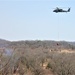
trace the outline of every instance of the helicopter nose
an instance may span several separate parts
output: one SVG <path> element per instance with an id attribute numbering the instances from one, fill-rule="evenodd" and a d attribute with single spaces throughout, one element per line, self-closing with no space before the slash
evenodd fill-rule
<path id="1" fill-rule="evenodd" d="M 52 11 L 55 12 L 55 10 Z"/>

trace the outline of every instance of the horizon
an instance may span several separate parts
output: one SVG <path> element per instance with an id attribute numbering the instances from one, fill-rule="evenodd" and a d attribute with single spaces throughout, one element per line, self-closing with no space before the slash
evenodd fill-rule
<path id="1" fill-rule="evenodd" d="M 38 39 L 31 39 L 27 40 L 29 39 L 23 40 L 25 39 L 17 40 L 9 40 L 0 38 L 0 40 L 4 40 L 7 41 L 12 42 L 25 41 L 48 41 L 61 42 L 75 42 L 75 41 L 62 40 L 52 40 L 48 39 L 50 40 L 46 39 L 42 40 Z"/>

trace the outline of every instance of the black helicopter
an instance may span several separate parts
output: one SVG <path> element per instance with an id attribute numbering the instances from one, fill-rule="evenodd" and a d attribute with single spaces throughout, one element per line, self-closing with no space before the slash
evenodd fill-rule
<path id="1" fill-rule="evenodd" d="M 56 8 L 56 9 L 52 11 L 56 13 L 61 12 L 70 12 L 70 8 L 67 9 L 69 10 L 64 10 L 57 7 Z"/>

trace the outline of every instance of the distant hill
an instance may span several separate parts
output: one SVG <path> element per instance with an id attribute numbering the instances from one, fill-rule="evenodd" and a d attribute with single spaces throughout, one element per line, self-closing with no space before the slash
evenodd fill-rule
<path id="1" fill-rule="evenodd" d="M 10 42 L 6 40 L 2 39 L 0 39 L 0 47 L 7 47 L 8 46 Z"/>
<path id="2" fill-rule="evenodd" d="M 33 41 L 33 40 L 19 41 L 13 41 L 11 42 L 7 40 L 1 39 L 0 40 L 0 47 L 10 47 L 11 49 L 11 47 L 15 48 L 15 47 L 19 49 L 20 47 L 21 49 L 30 48 L 34 49 L 38 48 L 43 49 L 41 48 L 46 49 L 52 49 L 56 50 L 61 49 L 71 49 L 75 50 L 75 42 L 71 42 L 61 41 L 56 41 L 48 40 L 40 41 L 42 40 L 37 40 Z"/>
<path id="3" fill-rule="evenodd" d="M 75 46 L 75 42 L 67 42 L 70 44 L 74 46 Z"/>
<path id="4" fill-rule="evenodd" d="M 45 40 L 46 41 L 34 40 L 36 41 L 30 40 L 32 41 L 26 40 L 28 41 L 18 41 L 14 42 L 16 41 L 10 43 L 10 48 L 12 46 L 13 47 L 26 49 L 24 48 L 30 48 L 34 49 L 38 48 L 43 49 L 41 48 L 46 49 L 52 49 L 56 50 L 61 49 L 73 49 L 74 51 L 75 47 L 75 44 L 74 46 L 72 42 L 70 43 L 71 42 L 61 41 L 57 41 Z"/>

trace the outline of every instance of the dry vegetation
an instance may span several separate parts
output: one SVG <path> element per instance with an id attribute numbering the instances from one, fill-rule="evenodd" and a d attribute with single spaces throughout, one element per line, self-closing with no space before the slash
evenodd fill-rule
<path id="1" fill-rule="evenodd" d="M 75 75 L 75 46 L 67 42 L 63 42 L 47 41 L 20 41 L 16 42 L 7 42 L 8 45 L 4 45 L 4 46 L 3 48 L 3 44 L 2 42 L 2 47 L 0 47 L 0 75 Z M 59 43 L 59 45 L 56 44 Z M 6 44 L 5 41 L 4 43 Z"/>

